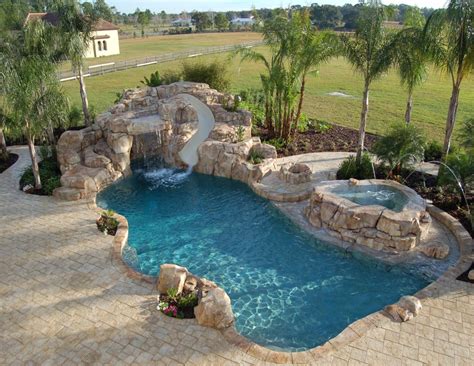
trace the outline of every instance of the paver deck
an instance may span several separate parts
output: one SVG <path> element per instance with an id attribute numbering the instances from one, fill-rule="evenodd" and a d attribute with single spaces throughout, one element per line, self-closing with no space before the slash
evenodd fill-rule
<path id="1" fill-rule="evenodd" d="M 17 189 L 18 175 L 29 163 L 28 153 L 25 147 L 11 149 L 21 157 L 14 166 L 0 175 L 0 364 L 7 365 L 113 364 L 166 365 L 227 365 L 270 364 L 247 355 L 227 342 L 218 331 L 198 326 L 194 320 L 179 320 L 167 318 L 155 310 L 155 294 L 152 285 L 130 279 L 117 268 L 112 259 L 112 237 L 101 235 L 95 227 L 96 213 L 83 203 L 64 203 L 52 198 L 27 195 Z M 400 324 L 387 321 L 361 334 L 356 341 L 332 352 L 317 362 L 307 359 L 300 362 L 337 365 L 355 364 L 390 365 L 450 364 L 474 365 L 474 285 L 448 279 L 439 286 L 434 298 L 423 300 L 423 309 L 420 315 L 410 322 Z M 335 340 L 331 346 L 338 346 Z"/>

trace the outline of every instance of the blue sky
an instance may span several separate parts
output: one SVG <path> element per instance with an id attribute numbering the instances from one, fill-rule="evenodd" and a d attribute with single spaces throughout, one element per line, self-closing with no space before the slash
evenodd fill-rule
<path id="1" fill-rule="evenodd" d="M 127 0 L 105 0 L 109 5 L 114 6 L 121 12 L 132 12 L 138 7 L 143 10 L 147 8 L 155 12 L 163 10 L 169 13 L 178 13 L 184 10 L 188 11 L 197 10 L 214 10 L 218 11 L 233 10 L 241 10 L 250 9 L 253 5 L 258 8 L 273 8 L 281 6 L 287 6 L 293 4 L 299 4 L 304 5 L 313 3 L 326 4 L 342 5 L 346 3 L 350 3 L 354 4 L 358 2 L 353 0 L 339 0 L 304 1 L 259 0 L 176 0 L 170 1 L 148 0 L 137 0 L 133 1 Z M 385 4 L 395 3 L 394 4 L 402 3 L 410 5 L 416 5 L 420 7 L 442 7 L 446 4 L 447 0 L 407 0 L 399 1 L 391 0 L 382 2 Z"/>

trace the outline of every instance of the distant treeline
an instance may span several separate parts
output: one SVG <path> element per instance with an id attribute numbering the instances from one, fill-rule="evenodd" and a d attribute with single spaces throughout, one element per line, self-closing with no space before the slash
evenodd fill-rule
<path id="1" fill-rule="evenodd" d="M 321 5 L 314 3 L 309 6 L 294 5 L 288 8 L 282 8 L 270 9 L 266 8 L 237 11 L 218 12 L 210 11 L 203 12 L 195 11 L 188 12 L 184 11 L 178 14 L 169 14 L 164 11 L 154 12 L 148 9 L 142 10 L 138 8 L 132 13 L 123 13 L 114 7 L 107 4 L 105 0 L 96 0 L 91 2 L 82 2 L 81 7 L 84 14 L 92 14 L 120 25 L 129 25 L 141 28 L 143 33 L 145 26 L 158 29 L 164 27 L 169 28 L 173 26 L 172 22 L 179 19 L 184 20 L 191 20 L 193 29 L 198 31 L 215 30 L 223 31 L 228 30 L 235 30 L 236 26 L 231 23 L 232 19 L 253 17 L 254 21 L 251 25 L 238 25 L 243 30 L 249 28 L 255 30 L 265 21 L 272 18 L 278 13 L 298 11 L 308 9 L 313 23 L 317 27 L 321 29 L 354 29 L 362 4 L 337 6 L 333 5 Z M 54 9 L 55 0 L 0 0 L 0 30 L 13 30 L 21 28 L 28 12 L 46 12 Z M 387 6 L 388 20 L 403 23 L 414 7 L 404 4 Z M 421 8 L 416 11 L 426 17 L 434 10 L 430 8 Z"/>

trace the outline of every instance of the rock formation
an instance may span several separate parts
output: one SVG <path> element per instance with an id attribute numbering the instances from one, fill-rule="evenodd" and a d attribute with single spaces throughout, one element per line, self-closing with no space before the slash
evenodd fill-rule
<path id="1" fill-rule="evenodd" d="M 207 141 L 199 147 L 199 161 L 195 171 L 246 181 L 259 179 L 268 172 L 276 155 L 274 147 L 260 143 L 260 139 L 251 139 L 251 113 L 243 110 L 228 112 L 223 106 L 231 97 L 209 88 L 206 84 L 182 82 L 154 88 L 135 89 L 126 91 L 119 102 L 107 112 L 100 115 L 92 126 L 78 131 L 67 131 L 60 138 L 57 146 L 58 160 L 62 174 L 61 187 L 55 190 L 54 195 L 64 200 L 76 200 L 93 196 L 106 186 L 120 178 L 131 174 L 130 163 L 132 159 L 147 156 L 159 156 L 168 166 L 185 167 L 178 154 L 196 132 L 198 123 L 196 110 L 182 94 L 192 95 L 207 105 L 212 112 L 216 123 Z M 256 149 L 264 155 L 264 162 L 257 166 L 247 162 L 248 155 L 252 149 Z M 243 129 L 245 141 L 237 142 L 237 129 Z"/>
<path id="2" fill-rule="evenodd" d="M 425 210 L 425 203 L 416 193 L 409 188 L 391 181 L 368 180 L 370 181 L 361 181 L 355 184 L 381 184 L 390 185 L 406 193 L 409 197 L 407 205 L 401 212 L 396 212 L 379 205 L 359 205 L 332 192 L 336 185 L 355 185 L 353 181 L 339 181 L 323 182 L 317 186 L 311 196 L 309 205 L 305 209 L 305 215 L 313 226 L 326 229 L 330 235 L 344 241 L 370 247 L 377 250 L 396 251 L 409 251 L 419 244 L 422 237 L 429 230 L 431 219 L 429 215 Z"/>

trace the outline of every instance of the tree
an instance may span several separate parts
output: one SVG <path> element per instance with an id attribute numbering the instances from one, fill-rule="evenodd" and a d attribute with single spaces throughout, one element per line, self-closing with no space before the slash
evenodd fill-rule
<path id="1" fill-rule="evenodd" d="M 147 8 L 147 11 L 139 11 L 137 15 L 137 22 L 141 25 L 141 29 L 142 37 L 144 37 L 145 31 L 144 31 L 146 26 L 150 23 L 151 19 L 151 13 Z"/>
<path id="2" fill-rule="evenodd" d="M 35 148 L 35 138 L 43 132 L 52 122 L 63 121 L 66 115 L 67 101 L 62 92 L 56 73 L 57 63 L 53 62 L 51 47 L 55 45 L 52 41 L 54 32 L 53 28 L 40 21 L 35 21 L 28 24 L 25 29 L 19 37 L 6 44 L 0 56 L 3 67 L 3 73 L 5 93 L 5 101 L 10 112 L 11 129 L 20 133 L 27 139 L 32 165 L 32 169 L 37 190 L 42 188 Z"/>
<path id="3" fill-rule="evenodd" d="M 271 135 L 288 141 L 300 117 L 304 98 L 306 77 L 317 65 L 326 60 L 333 54 L 334 48 L 328 41 L 330 37 L 323 33 L 316 33 L 312 28 L 308 11 L 294 11 L 291 17 L 285 14 L 277 16 L 265 24 L 264 31 L 264 38 L 271 51 L 270 57 L 251 49 L 243 49 L 239 51 L 244 60 L 250 60 L 263 63 L 266 71 L 260 75 L 265 98 L 265 125 Z"/>
<path id="4" fill-rule="evenodd" d="M 95 0 L 93 10 L 94 8 L 95 17 L 104 19 L 108 21 L 112 21 L 113 19 L 113 13 L 111 9 L 105 1 L 106 0 Z"/>
<path id="5" fill-rule="evenodd" d="M 426 18 L 418 7 L 414 6 L 415 7 L 410 7 L 405 11 L 403 19 L 403 23 L 405 27 L 422 27 L 424 26 L 426 22 Z"/>
<path id="6" fill-rule="evenodd" d="M 397 65 L 402 85 L 406 87 L 408 94 L 405 116 L 405 121 L 408 125 L 411 121 L 411 119 L 413 104 L 413 92 L 415 88 L 420 85 L 426 80 L 427 72 L 427 62 L 426 55 L 423 51 L 423 36 L 422 29 L 418 28 L 407 28 L 400 31 L 397 35 L 394 43 L 396 44 L 395 61 Z"/>
<path id="7" fill-rule="evenodd" d="M 326 29 L 338 27 L 341 24 L 343 17 L 339 7 L 332 5 L 323 5 L 319 6 L 317 4 L 311 7 L 311 18 L 315 24 L 320 29 Z"/>
<path id="8" fill-rule="evenodd" d="M 217 26 L 218 31 L 223 31 L 229 28 L 229 21 L 226 16 L 222 13 L 218 13 L 214 20 L 216 28 Z"/>
<path id="9" fill-rule="evenodd" d="M 193 11 L 192 17 L 191 17 L 196 27 L 197 31 L 201 32 L 211 27 L 212 25 L 211 21 L 207 13 L 203 12 L 199 12 L 195 11 L 194 13 Z"/>
<path id="10" fill-rule="evenodd" d="M 5 160 L 8 158 L 8 154 L 7 147 L 5 139 L 4 132 L 3 132 L 9 118 L 8 117 L 5 111 L 1 108 L 0 109 L 0 161 Z"/>
<path id="11" fill-rule="evenodd" d="M 364 145 L 369 106 L 369 94 L 371 83 L 382 75 L 391 66 L 393 57 L 393 45 L 383 23 L 385 19 L 384 8 L 377 2 L 374 1 L 362 7 L 356 30 L 354 35 L 341 35 L 342 50 L 344 55 L 353 66 L 356 71 L 362 74 L 364 81 L 361 116 L 360 119 L 358 149 L 356 159 L 357 163 L 360 163 L 362 154 L 364 149 Z"/>
<path id="12" fill-rule="evenodd" d="M 450 149 L 452 135 L 455 125 L 461 87 L 462 82 L 474 68 L 474 2 L 471 0 L 451 0 L 446 9 L 439 9 L 434 11 L 428 19 L 424 31 L 425 43 L 429 54 L 436 65 L 441 68 L 446 69 L 451 78 L 452 86 L 452 91 L 447 116 L 443 150 L 443 159 L 446 159 Z"/>
<path id="13" fill-rule="evenodd" d="M 90 43 L 92 39 L 91 35 L 92 31 L 92 25 L 96 20 L 93 14 L 85 16 L 81 12 L 79 4 L 76 0 L 60 0 L 57 5 L 56 12 L 58 13 L 59 21 L 58 29 L 59 29 L 62 52 L 70 59 L 73 70 L 78 73 L 78 77 L 85 125 L 89 127 L 92 123 L 89 111 L 89 105 L 83 71 L 83 59 Z"/>

